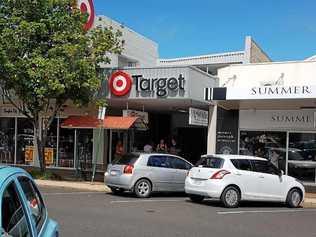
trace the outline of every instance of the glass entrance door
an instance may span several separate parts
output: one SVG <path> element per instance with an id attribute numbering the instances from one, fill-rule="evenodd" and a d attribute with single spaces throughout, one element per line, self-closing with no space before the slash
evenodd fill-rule
<path id="1" fill-rule="evenodd" d="M 288 161 L 288 174 L 301 180 L 304 182 L 308 182 L 315 183 L 316 157 L 316 133 L 296 132 L 294 133 L 289 133 Z"/>

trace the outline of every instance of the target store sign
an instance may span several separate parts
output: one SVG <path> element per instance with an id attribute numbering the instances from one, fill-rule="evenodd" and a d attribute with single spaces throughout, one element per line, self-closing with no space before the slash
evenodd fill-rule
<path id="1" fill-rule="evenodd" d="M 124 96 L 129 93 L 132 87 L 132 79 L 130 75 L 122 71 L 117 71 L 111 75 L 109 82 L 109 87 L 112 93 L 113 94 L 117 96 Z"/>
<path id="2" fill-rule="evenodd" d="M 93 25 L 95 17 L 95 11 L 94 7 L 93 0 L 78 0 L 77 3 L 80 10 L 83 14 L 87 13 L 89 16 L 87 21 L 84 26 L 84 30 L 88 31 L 89 30 L 93 27 Z"/>

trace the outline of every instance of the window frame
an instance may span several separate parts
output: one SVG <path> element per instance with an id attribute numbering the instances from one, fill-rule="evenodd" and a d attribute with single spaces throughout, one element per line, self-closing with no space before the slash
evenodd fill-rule
<path id="1" fill-rule="evenodd" d="M 32 223 L 31 224 L 30 214 L 25 204 L 24 196 L 22 196 L 20 192 L 21 192 L 19 184 L 15 178 L 15 177 L 7 179 L 7 180 L 3 185 L 1 189 L 1 193 L 0 202 L 1 210 L 0 214 L 1 218 L 1 228 L 5 233 L 9 233 L 10 232 L 5 232 L 6 230 L 3 228 L 2 223 L 3 216 L 2 215 L 2 210 L 3 196 L 7 188 L 12 184 L 13 184 L 14 190 L 16 193 L 17 197 L 19 200 L 25 219 L 27 227 L 28 233 L 30 236 L 34 236 L 34 231 Z"/>
<path id="2" fill-rule="evenodd" d="M 231 162 L 234 167 L 238 170 L 243 171 L 254 172 L 254 167 L 250 159 L 230 159 Z M 250 166 L 250 170 L 240 169 L 240 163 L 239 163 L 241 160 L 244 161 L 248 161 Z M 236 166 L 233 162 L 233 161 L 237 161 L 238 163 L 238 166 Z"/>
<path id="3" fill-rule="evenodd" d="M 192 166 L 190 163 L 183 159 L 179 157 L 175 156 L 168 156 L 168 157 L 171 161 L 171 165 L 172 167 L 170 168 L 181 170 L 189 170 L 193 167 Z M 185 168 L 177 168 L 175 167 L 173 162 L 177 160 L 181 161 L 185 164 Z"/>
<path id="4" fill-rule="evenodd" d="M 266 160 L 251 160 L 251 161 L 253 168 L 253 172 L 260 173 L 262 173 L 271 175 L 275 175 L 279 176 L 281 172 L 281 170 L 274 166 L 270 161 Z M 265 172 L 259 171 L 256 170 L 256 162 L 265 162 L 267 164 L 267 168 L 269 166 L 273 168 L 275 172 L 276 173 L 266 172 L 268 171 L 270 170 L 265 171 Z"/>
<path id="5" fill-rule="evenodd" d="M 26 179 L 29 181 L 39 200 L 38 200 L 41 204 L 42 208 L 41 212 L 42 216 L 40 220 L 37 223 L 32 216 L 32 212 L 29 206 L 25 203 L 23 204 L 26 205 L 27 205 L 29 216 L 29 217 L 33 223 L 38 235 L 40 234 L 47 219 L 47 209 L 45 203 L 41 194 L 38 188 L 32 179 L 26 175 L 17 175 L 16 178 L 16 182 L 19 187 L 21 190 L 22 194 L 26 202 L 28 200 L 24 191 L 21 184 L 19 179 L 25 178 Z"/>
<path id="6" fill-rule="evenodd" d="M 219 169 L 223 168 L 226 161 L 226 160 L 220 157 L 216 156 L 202 156 L 198 161 L 195 166 L 195 167 L 199 167 L 201 166 L 205 168 L 210 168 Z M 208 159 L 217 159 L 221 161 L 219 162 L 221 162 L 219 167 L 213 167 L 207 166 L 203 166 L 202 163 L 205 159 L 206 160 Z"/>
<path id="7" fill-rule="evenodd" d="M 148 158 L 147 163 L 147 167 L 160 168 L 169 169 L 173 169 L 172 166 L 172 165 L 169 160 L 170 159 L 168 155 L 162 154 L 163 155 L 158 155 L 154 154 L 156 155 L 150 155 Z M 150 159 L 154 157 L 162 157 L 166 159 L 166 164 L 168 161 L 169 165 L 170 166 L 156 166 L 149 164 Z"/>

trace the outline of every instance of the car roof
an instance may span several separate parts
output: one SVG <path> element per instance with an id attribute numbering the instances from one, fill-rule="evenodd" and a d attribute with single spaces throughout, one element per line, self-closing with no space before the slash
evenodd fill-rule
<path id="1" fill-rule="evenodd" d="M 266 161 L 267 159 L 265 158 L 253 156 L 245 155 L 240 155 L 224 154 L 208 154 L 201 156 L 204 157 L 209 157 L 209 156 L 221 158 L 226 160 L 229 159 L 229 160 L 232 159 L 240 159 L 257 160 L 261 160 Z"/>
<path id="2" fill-rule="evenodd" d="M 28 173 L 24 170 L 20 168 L 8 166 L 0 166 L 0 187 L 4 181 L 9 177 L 15 174 L 19 173 L 23 173 L 27 174 Z"/>

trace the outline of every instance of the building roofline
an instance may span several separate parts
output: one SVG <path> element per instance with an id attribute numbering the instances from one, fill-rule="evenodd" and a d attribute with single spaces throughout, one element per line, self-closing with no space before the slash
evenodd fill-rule
<path id="1" fill-rule="evenodd" d="M 255 63 L 243 64 L 232 64 L 227 66 L 223 68 L 220 69 L 222 69 L 232 67 L 241 67 L 254 66 L 267 65 L 271 65 L 286 64 L 290 64 L 307 63 L 316 63 L 316 61 L 310 61 L 298 60 L 296 61 L 282 61 L 274 62 L 276 61 L 266 62 Z"/>
<path id="2" fill-rule="evenodd" d="M 125 28 L 127 29 L 134 34 L 135 34 L 146 40 L 150 41 L 154 44 L 155 44 L 156 47 L 158 47 L 158 43 L 151 39 L 143 35 L 138 32 L 137 32 L 124 24 L 125 23 L 121 23 L 107 16 L 103 15 L 97 15 L 96 18 L 104 18 L 114 22 L 115 23 L 119 25 L 120 25 L 121 28 Z"/>
<path id="3" fill-rule="evenodd" d="M 205 59 L 212 58 L 223 57 L 227 56 L 228 57 L 238 55 L 244 55 L 245 52 L 243 51 L 234 51 L 232 52 L 219 53 L 211 54 L 202 55 L 187 57 L 172 58 L 168 59 L 159 59 L 160 64 L 161 63 L 168 62 L 175 62 L 191 60 L 200 59 Z"/>

